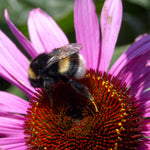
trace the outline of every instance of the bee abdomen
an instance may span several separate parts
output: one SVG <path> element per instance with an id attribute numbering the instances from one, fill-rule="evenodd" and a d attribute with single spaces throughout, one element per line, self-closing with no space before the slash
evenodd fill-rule
<path id="1" fill-rule="evenodd" d="M 79 59 L 77 60 L 79 60 L 78 63 L 78 67 L 76 72 L 74 76 L 76 79 L 80 79 L 84 78 L 84 77 L 86 73 L 86 64 L 84 59 L 82 55 L 78 54 Z"/>
<path id="2" fill-rule="evenodd" d="M 86 68 L 84 59 L 83 58 L 80 54 L 76 53 L 77 54 L 74 54 L 63 59 L 58 62 L 58 72 L 62 75 L 77 78 L 75 79 L 80 79 L 84 77 L 86 72 Z"/>

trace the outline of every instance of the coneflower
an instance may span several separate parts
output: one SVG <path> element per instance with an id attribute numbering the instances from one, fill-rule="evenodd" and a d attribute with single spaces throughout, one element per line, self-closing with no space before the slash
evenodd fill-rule
<path id="1" fill-rule="evenodd" d="M 4 33 L 0 30 L 0 76 L 17 86 L 21 90 L 29 97 L 30 101 L 28 102 L 14 95 L 0 91 L 0 149 L 7 149 L 19 150 L 28 149 L 32 150 L 45 149 L 108 149 L 112 150 L 135 149 L 148 150 L 150 147 L 149 133 L 150 125 L 150 101 L 150 93 L 147 89 L 150 85 L 150 69 L 149 65 L 150 55 L 150 35 L 144 37 L 138 40 L 125 51 L 108 71 L 108 69 L 116 43 L 122 19 L 122 5 L 121 0 L 106 0 L 102 9 L 100 21 L 101 25 L 99 30 L 99 24 L 94 4 L 92 0 L 75 0 L 74 15 L 74 19 L 76 35 L 76 42 L 82 44 L 83 49 L 80 51 L 87 63 L 87 72 L 84 78 L 78 82 L 88 87 L 91 94 L 98 109 L 96 113 L 94 106 L 87 98 L 73 90 L 70 85 L 60 82 L 54 86 L 51 92 L 53 96 L 53 109 L 50 105 L 49 99 L 44 89 L 39 89 L 35 91 L 30 85 L 28 79 L 27 70 L 30 62 L 27 59 Z M 28 23 L 31 42 L 26 39 L 23 35 L 14 25 L 10 20 L 6 9 L 5 11 L 5 18 L 12 32 L 32 58 L 43 52 L 49 53 L 54 49 L 65 45 L 69 43 L 68 39 L 52 18 L 39 8 L 31 11 L 29 15 Z M 100 28 L 101 30 L 101 40 L 100 37 Z"/>

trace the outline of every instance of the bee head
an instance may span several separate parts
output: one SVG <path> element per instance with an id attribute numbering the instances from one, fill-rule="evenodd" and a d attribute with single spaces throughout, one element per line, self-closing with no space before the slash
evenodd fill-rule
<path id="1" fill-rule="evenodd" d="M 43 54 L 45 53 L 41 54 L 34 59 L 32 61 L 29 66 L 28 70 L 28 74 L 29 80 L 32 86 L 35 87 L 41 87 L 41 85 L 43 81 L 42 77 L 43 71 L 46 65 L 48 58 L 47 54 Z"/>

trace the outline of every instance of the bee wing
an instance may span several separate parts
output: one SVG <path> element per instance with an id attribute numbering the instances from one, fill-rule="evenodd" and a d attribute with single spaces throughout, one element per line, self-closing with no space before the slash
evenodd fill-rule
<path id="1" fill-rule="evenodd" d="M 50 58 L 49 59 L 47 63 L 47 67 L 46 68 L 50 67 L 51 65 L 57 62 L 62 59 L 66 58 L 66 57 L 74 54 L 79 52 L 80 48 L 81 50 L 82 48 L 81 44 L 77 43 L 72 43 L 67 45 L 66 45 L 60 48 L 54 49 L 49 55 Z"/>

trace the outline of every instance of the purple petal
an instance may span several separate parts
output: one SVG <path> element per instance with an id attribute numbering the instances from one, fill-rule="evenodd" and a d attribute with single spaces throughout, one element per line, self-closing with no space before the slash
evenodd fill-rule
<path id="1" fill-rule="evenodd" d="M 120 71 L 128 62 L 136 57 L 137 57 L 147 52 L 148 50 L 149 52 L 150 46 L 150 35 L 148 36 L 147 36 L 131 45 L 128 49 L 128 50 L 123 53 L 111 68 L 109 72 L 111 74 L 116 76 Z"/>
<path id="2" fill-rule="evenodd" d="M 3 145 L 13 144 L 18 143 L 18 144 L 26 141 L 24 140 L 26 139 L 20 138 L 21 139 L 17 138 L 15 140 L 15 137 L 10 137 L 12 138 L 3 138 L 1 139 L 0 137 L 0 146 Z"/>
<path id="3" fill-rule="evenodd" d="M 142 92 L 150 87 L 150 79 L 149 81 L 150 77 L 150 71 L 141 78 L 139 77 L 138 81 L 137 79 L 135 83 L 134 81 L 131 85 L 131 94 L 136 94 L 137 96 L 141 94 Z"/>
<path id="4" fill-rule="evenodd" d="M 11 21 L 8 14 L 7 9 L 5 9 L 5 18 L 7 22 L 10 29 L 20 43 L 29 54 L 32 58 L 36 56 L 37 56 L 38 52 L 36 51 L 32 45 L 28 40 L 15 26 Z"/>
<path id="5" fill-rule="evenodd" d="M 146 112 L 145 112 L 143 116 L 143 117 L 148 118 L 146 117 L 150 117 L 150 110 Z"/>
<path id="6" fill-rule="evenodd" d="M 145 74 L 149 74 L 149 78 L 150 76 L 150 66 L 147 66 L 147 60 L 150 60 L 150 51 L 149 51 L 144 54 L 140 55 L 129 61 L 128 62 L 120 71 L 117 76 L 119 78 L 123 81 L 121 82 L 126 82 L 128 87 L 130 85 L 131 85 L 138 80 L 143 78 L 144 75 L 145 77 Z"/>
<path id="7" fill-rule="evenodd" d="M 142 34 L 137 37 L 136 36 L 135 42 L 139 41 L 140 40 L 148 35 L 147 33 L 144 33 Z"/>
<path id="8" fill-rule="evenodd" d="M 139 94 L 141 95 L 135 95 L 135 98 L 138 100 L 142 99 L 141 100 L 141 102 L 145 102 L 144 103 L 148 101 L 149 99 L 150 101 L 150 90 L 149 90 L 147 91 L 146 91 L 142 93 Z"/>
<path id="9" fill-rule="evenodd" d="M 1 150 L 7 150 L 5 149 L 9 150 L 7 149 L 14 150 L 26 150 L 27 148 L 26 144 L 25 146 L 25 141 L 24 137 L 21 138 L 19 137 L 14 138 L 16 137 L 10 137 L 12 138 L 9 137 L 7 138 L 0 138 L 0 146 Z"/>
<path id="10" fill-rule="evenodd" d="M 101 49 L 100 63 L 99 70 L 103 71 L 107 71 L 108 68 L 112 57 L 115 46 L 118 36 L 119 31 L 120 29 L 122 18 L 122 4 L 121 0 L 106 0 L 103 7 L 101 14 L 101 30 L 102 34 Z"/>
<path id="11" fill-rule="evenodd" d="M 147 61 L 150 60 L 150 50 L 149 52 L 150 46 L 150 35 L 149 38 L 149 42 L 144 42 L 143 45 L 142 45 L 135 49 L 138 50 L 137 53 L 134 53 L 134 49 L 132 50 L 133 52 L 133 54 L 129 54 L 131 55 L 125 59 L 124 60 L 124 64 L 118 73 L 117 76 L 123 82 L 127 83 L 128 84 L 126 85 L 131 87 L 131 94 L 135 94 L 138 95 L 143 91 L 150 87 L 150 81 L 149 83 L 150 75 L 150 66 L 147 65 Z M 134 46 L 136 44 L 135 42 Z M 133 47 L 132 45 L 131 47 Z"/>
<path id="12" fill-rule="evenodd" d="M 144 141 L 143 145 L 140 146 L 140 147 L 138 147 L 138 150 L 149 150 L 150 144 L 147 143 L 147 141 L 149 141 L 149 143 L 150 143 L 150 140 L 148 140 L 148 138 L 143 140 Z M 145 140 L 145 141 L 144 140 Z"/>
<path id="13" fill-rule="evenodd" d="M 15 119 L 18 120 L 19 124 L 21 121 L 21 123 L 25 120 L 23 115 L 15 114 L 16 113 L 11 113 L 4 111 L 0 110 L 0 117 L 9 118 Z"/>
<path id="14" fill-rule="evenodd" d="M 29 82 L 28 80 L 27 69 L 28 71 L 29 62 L 27 59 L 19 50 L 9 38 L 1 31 L 0 32 L 0 76 L 7 80 L 18 87 L 20 89 L 28 96 L 31 98 L 35 92 L 35 90 L 31 87 Z"/>
<path id="15" fill-rule="evenodd" d="M 143 132 L 144 135 L 149 137 L 150 135 L 150 131 L 147 131 Z"/>
<path id="16" fill-rule="evenodd" d="M 45 52 L 49 52 L 55 48 L 57 48 L 65 45 L 69 43 L 67 38 L 63 32 L 52 18 L 47 14 L 43 11 L 41 9 L 37 8 L 38 9 L 34 9 L 30 12 L 28 20 L 28 25 L 30 38 L 32 42 L 32 43 L 38 52 L 38 53 Z"/>
<path id="17" fill-rule="evenodd" d="M 141 101 L 140 107 L 141 105 L 140 110 L 140 111 L 145 112 L 148 110 L 150 110 L 150 100 L 144 103 L 144 101 L 142 104 L 142 99 L 139 99 L 139 101 Z"/>
<path id="18" fill-rule="evenodd" d="M 135 95 L 135 97 L 134 101 L 138 101 L 138 103 L 140 106 L 140 111 L 144 112 L 148 109 L 150 108 L 150 91 L 143 91 L 145 92 L 140 92 L 140 93 Z"/>
<path id="19" fill-rule="evenodd" d="M 88 70 L 90 68 L 97 69 L 99 54 L 99 46 L 100 38 L 98 18 L 96 12 L 94 4 L 92 0 L 75 0 L 74 11 L 74 23 L 76 34 L 76 38 L 78 43 L 82 44 L 83 48 L 80 52 L 83 55 L 87 62 L 87 66 Z"/>
<path id="20" fill-rule="evenodd" d="M 3 148 L 0 150 L 9 150 L 7 149 L 12 150 L 26 150 L 27 148 L 26 144 L 24 143 L 19 143 L 15 144 L 14 146 L 14 144 L 2 146 L 1 148 Z"/>
<path id="21" fill-rule="evenodd" d="M 26 114 L 27 108 L 29 107 L 29 103 L 26 101 L 12 94 L 5 92 L 1 92 L 0 90 L 0 100 L 1 98 L 0 105 L 0 110 L 3 110 L 4 111 L 13 113 Z"/>
<path id="22" fill-rule="evenodd" d="M 31 98 L 35 95 L 33 94 L 37 92 L 32 88 L 34 87 L 31 87 L 29 83 L 27 85 L 26 83 L 22 81 L 17 78 L 16 77 L 16 73 L 18 72 L 14 71 L 10 73 L 8 70 L 4 69 L 5 68 L 0 65 L 0 77 L 1 77 L 3 78 L 17 87 L 22 91 L 31 99 Z"/>
<path id="23" fill-rule="evenodd" d="M 0 130 L 0 136 L 4 137 L 2 136 L 7 137 L 5 136 L 10 137 L 21 137 L 22 136 L 23 138 L 24 134 L 24 128 L 22 127 L 21 129 L 15 126 L 17 125 L 15 123 L 14 126 L 8 126 L 7 123 L 5 127 L 1 127 L 0 128 L 1 132 Z M 4 126 L 4 124 L 0 125 L 2 126 L 3 125 Z M 6 120 L 9 121 L 11 120 Z"/>
<path id="24" fill-rule="evenodd" d="M 24 123 L 25 119 L 23 115 L 20 115 L 12 113 L 6 112 L 2 112 L 2 110 L 0 110 L 0 136 L 3 137 L 17 137 L 24 136 Z"/>
<path id="25" fill-rule="evenodd" d="M 147 118 L 147 119 L 142 120 L 142 130 L 145 131 L 150 131 L 150 126 L 149 122 L 150 124 L 150 119 Z"/>
<path id="26" fill-rule="evenodd" d="M 150 90 L 148 91 L 141 92 L 137 95 L 136 93 L 135 97 L 135 101 L 137 101 L 137 99 L 140 106 L 140 110 L 142 111 L 146 111 L 145 110 L 150 108 Z"/>

